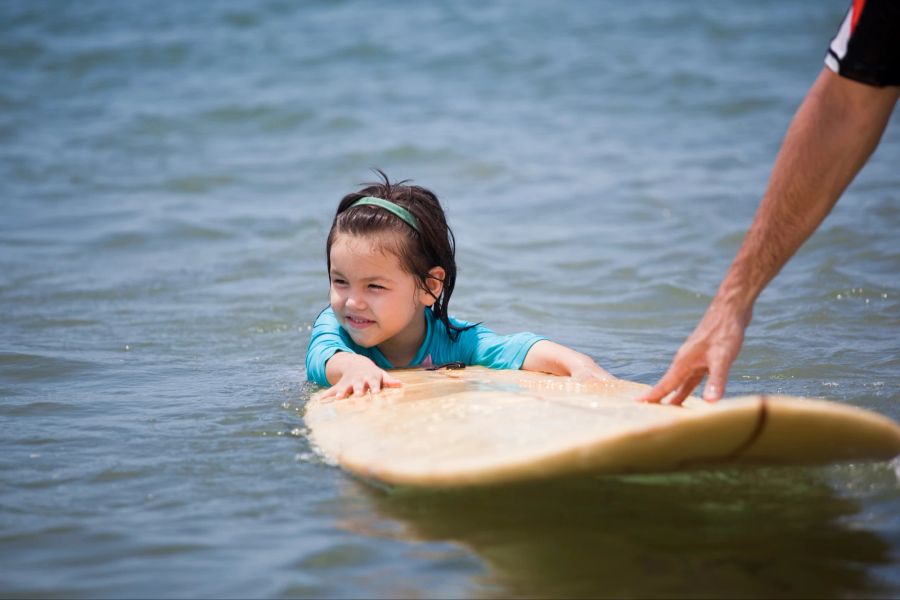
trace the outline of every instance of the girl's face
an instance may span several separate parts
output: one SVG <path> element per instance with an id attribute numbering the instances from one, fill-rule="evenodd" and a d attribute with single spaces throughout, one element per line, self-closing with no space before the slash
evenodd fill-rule
<path id="1" fill-rule="evenodd" d="M 337 234 L 330 251 L 331 268 L 330 304 L 341 325 L 356 343 L 364 347 L 377 346 L 395 366 L 405 366 L 414 356 L 425 337 L 424 308 L 432 305 L 436 300 L 418 285 L 417 278 L 403 269 L 397 256 L 383 249 L 397 246 L 400 240 L 381 239 L 382 243 L 375 243 L 371 237 L 346 234 Z M 436 266 L 430 273 L 441 281 L 429 280 L 429 286 L 436 297 L 440 294 L 444 271 Z"/>

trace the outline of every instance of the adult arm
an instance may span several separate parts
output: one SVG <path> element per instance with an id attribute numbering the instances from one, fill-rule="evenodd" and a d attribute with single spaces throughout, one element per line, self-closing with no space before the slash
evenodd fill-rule
<path id="1" fill-rule="evenodd" d="M 900 93 L 900 86 L 874 87 L 842 77 L 825 68 L 815 82 L 793 118 L 775 162 L 766 192 L 746 236 L 709 307 L 696 328 L 677 352 L 666 374 L 640 401 L 659 402 L 672 393 L 671 404 L 681 404 L 707 374 L 708 378 L 703 395 L 706 401 L 715 401 L 721 398 L 725 390 L 728 373 L 740 350 L 756 298 L 827 215 L 877 146 Z"/>

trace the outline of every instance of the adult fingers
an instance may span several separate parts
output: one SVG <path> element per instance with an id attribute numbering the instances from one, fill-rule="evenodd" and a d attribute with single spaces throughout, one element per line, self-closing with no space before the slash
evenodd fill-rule
<path id="1" fill-rule="evenodd" d="M 676 357 L 665 374 L 653 388 L 642 396 L 638 398 L 638 402 L 654 403 L 658 403 L 669 394 L 679 388 L 686 378 L 690 376 L 690 372 L 683 368 Z"/>
<path id="2" fill-rule="evenodd" d="M 680 387 L 673 398 L 668 403 L 673 405 L 680 406 L 683 402 L 699 384 L 705 375 L 705 371 L 701 371 L 690 376 Z"/>
<path id="3" fill-rule="evenodd" d="M 637 398 L 637 401 L 643 403 L 660 403 L 664 397 L 666 397 L 672 390 L 671 384 L 662 380 L 660 380 L 655 386 L 641 396 Z"/>
<path id="4" fill-rule="evenodd" d="M 704 401 L 715 402 L 721 399 L 724 394 L 727 382 L 727 378 L 731 364 L 731 361 L 727 359 L 721 359 L 711 364 L 708 379 L 703 394 Z"/>

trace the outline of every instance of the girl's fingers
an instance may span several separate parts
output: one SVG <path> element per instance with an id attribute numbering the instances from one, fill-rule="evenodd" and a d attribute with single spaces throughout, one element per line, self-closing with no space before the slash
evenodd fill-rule
<path id="1" fill-rule="evenodd" d="M 382 371 L 379 376 L 375 376 L 369 380 L 369 386 L 372 393 L 377 393 L 383 389 L 400 387 L 403 385 L 401 381 L 387 372 L 386 371 Z"/>
<path id="2" fill-rule="evenodd" d="M 597 366 L 590 375 L 589 379 L 600 382 L 605 382 L 617 379 L 611 374 L 601 367 Z"/>
<path id="3" fill-rule="evenodd" d="M 367 392 L 377 393 L 384 388 L 393 387 L 401 387 L 403 382 L 384 371 L 379 372 L 381 373 L 366 376 L 361 379 L 350 381 L 340 381 L 322 394 L 326 397 L 333 397 L 341 399 L 356 395 L 362 395 Z"/>
<path id="4" fill-rule="evenodd" d="M 400 380 L 386 372 L 383 372 L 382 383 L 384 387 L 401 387 L 402 383 Z"/>
<path id="5" fill-rule="evenodd" d="M 344 388 L 339 383 L 334 385 L 323 393 L 323 397 L 333 397 L 337 399 L 343 398 L 345 394 Z"/>

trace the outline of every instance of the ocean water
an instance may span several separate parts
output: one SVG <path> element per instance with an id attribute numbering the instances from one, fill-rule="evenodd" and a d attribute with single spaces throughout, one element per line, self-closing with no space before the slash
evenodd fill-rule
<path id="1" fill-rule="evenodd" d="M 458 240 L 459 278 L 451 312 L 503 332 L 530 329 L 588 353 L 617 376 L 653 384 L 704 311 L 755 210 L 789 119 L 822 66 L 823 54 L 847 7 L 845 0 L 732 2 L 640 0 L 621 2 L 130 2 L 5 0 L 0 9 L 0 597 L 896 597 L 900 592 L 900 466 L 897 462 L 594 479 L 505 490 L 432 494 L 374 490 L 317 458 L 306 437 L 302 409 L 311 392 L 303 367 L 310 325 L 328 300 L 323 244 L 337 201 L 382 168 L 394 179 L 410 178 L 440 195 Z M 761 297 L 742 353 L 731 372 L 730 393 L 777 392 L 833 399 L 900 418 L 900 124 L 895 113 L 877 152 L 821 228 Z"/>

